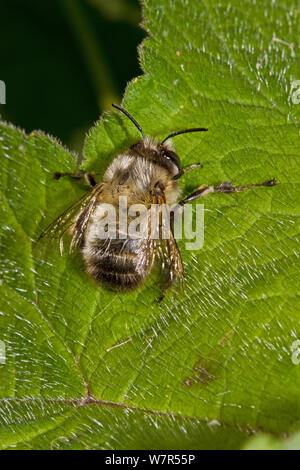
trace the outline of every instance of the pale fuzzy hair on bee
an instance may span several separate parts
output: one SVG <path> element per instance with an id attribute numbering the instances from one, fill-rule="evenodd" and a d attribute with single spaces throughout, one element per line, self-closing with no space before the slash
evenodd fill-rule
<path id="1" fill-rule="evenodd" d="M 139 203 L 153 203 L 153 199 L 149 194 L 154 185 L 159 181 L 164 187 L 166 203 L 170 205 L 175 204 L 181 194 L 181 190 L 177 182 L 172 179 L 174 175 L 179 171 L 175 164 L 170 164 L 170 168 L 166 169 L 156 161 L 151 159 L 147 156 L 137 155 L 134 151 L 134 146 L 126 152 L 117 156 L 107 169 L 103 177 L 103 195 L 106 202 L 114 203 L 116 198 L 118 203 L 118 196 L 123 195 L 128 197 L 128 203 L 132 204 Z M 144 147 L 145 155 L 149 151 L 155 154 L 159 147 L 159 143 L 157 139 L 146 137 L 139 145 Z M 169 142 L 162 146 L 168 151 L 174 152 L 174 146 Z"/>

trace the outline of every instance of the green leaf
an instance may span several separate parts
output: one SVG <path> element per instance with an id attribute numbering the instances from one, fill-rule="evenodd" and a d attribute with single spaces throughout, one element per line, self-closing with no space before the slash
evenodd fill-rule
<path id="1" fill-rule="evenodd" d="M 53 179 L 54 171 L 75 171 L 77 159 L 54 140 L 38 132 L 28 136 L 6 123 L 0 126 L 1 190 L 1 255 L 0 338 L 5 344 L 6 362 L 0 366 L 0 428 L 2 448 L 126 448 L 240 448 L 249 436 L 263 431 L 279 437 L 300 428 L 300 369 L 296 339 L 300 339 L 299 310 L 299 105 L 293 103 L 291 81 L 299 78 L 299 12 L 295 2 L 240 2 L 175 0 L 147 0 L 144 6 L 144 24 L 149 36 L 140 49 L 140 58 L 145 74 L 131 82 L 126 91 L 123 104 L 140 123 L 147 134 L 162 137 L 175 130 L 197 126 L 207 126 L 210 132 L 176 137 L 176 148 L 184 166 L 200 160 L 205 167 L 189 174 L 182 182 L 186 194 L 203 183 L 216 184 L 225 181 L 241 184 L 260 182 L 276 177 L 280 185 L 233 195 L 210 194 L 205 201 L 205 242 L 202 251 L 186 251 L 184 240 L 180 243 L 186 274 L 185 295 L 176 295 L 171 291 L 160 306 L 156 302 L 161 289 L 158 273 L 154 273 L 140 289 L 130 294 L 119 295 L 96 286 L 85 274 L 79 254 L 60 256 L 58 242 L 34 243 L 42 230 L 87 189 L 79 182 Z M 106 113 L 86 138 L 84 168 L 98 172 L 100 178 L 111 159 L 140 138 L 131 121 L 117 113 Z"/>
<path id="2" fill-rule="evenodd" d="M 265 434 L 261 434 L 257 436 L 253 436 L 252 438 L 248 440 L 246 445 L 244 449 L 247 450 L 299 450 L 300 446 L 300 433 L 298 432 L 286 439 L 277 439 L 272 436 Z"/>

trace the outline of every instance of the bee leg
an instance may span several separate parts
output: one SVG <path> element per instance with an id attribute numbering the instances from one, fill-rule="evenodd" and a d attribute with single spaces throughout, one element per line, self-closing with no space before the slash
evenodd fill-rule
<path id="1" fill-rule="evenodd" d="M 54 175 L 57 180 L 65 176 L 75 179 L 84 179 L 87 184 L 93 187 L 97 184 L 97 183 L 95 179 L 95 173 L 91 173 L 84 171 L 79 171 L 78 173 L 64 172 L 56 172 Z"/>
<path id="2" fill-rule="evenodd" d="M 225 182 L 221 183 L 221 185 L 215 188 L 215 192 L 227 193 L 240 192 L 257 187 L 267 186 L 268 187 L 274 186 L 277 184 L 275 179 L 274 179 L 261 183 L 244 185 L 235 187 L 229 182 Z"/>
<path id="3" fill-rule="evenodd" d="M 204 196 L 210 193 L 215 191 L 215 189 L 213 186 L 209 186 L 203 185 L 196 190 L 192 193 L 180 201 L 179 202 L 178 204 L 181 206 L 196 199 Z"/>
<path id="4" fill-rule="evenodd" d="M 220 184 L 220 185 L 216 187 L 212 186 L 208 186 L 202 185 L 192 193 L 177 203 L 182 206 L 187 203 L 211 193 L 217 192 L 222 193 L 229 193 L 240 192 L 257 187 L 263 187 L 261 186 L 271 187 L 277 184 L 274 178 L 273 179 L 262 183 L 239 186 L 234 187 L 231 182 L 224 182 Z"/>
<path id="5" fill-rule="evenodd" d="M 164 284 L 161 296 L 159 297 L 158 302 L 159 304 L 162 303 L 163 299 L 164 299 L 166 294 L 168 290 L 171 286 L 174 280 L 174 278 L 171 271 L 169 271 L 169 274 L 167 279 Z"/>
<path id="6" fill-rule="evenodd" d="M 178 173 L 174 175 L 173 180 L 178 180 L 184 174 L 195 168 L 199 167 L 203 167 L 203 166 L 200 162 L 198 163 L 192 164 L 188 166 L 184 167 L 181 169 L 180 169 Z"/>

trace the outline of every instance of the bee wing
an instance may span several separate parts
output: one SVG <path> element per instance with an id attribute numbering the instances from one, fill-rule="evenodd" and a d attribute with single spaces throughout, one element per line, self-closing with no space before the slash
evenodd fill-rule
<path id="1" fill-rule="evenodd" d="M 85 194 L 77 201 L 68 208 L 55 220 L 42 232 L 37 241 L 38 243 L 42 238 L 47 237 L 57 239 L 61 239 L 68 230 L 73 234 L 71 245 L 71 249 L 82 242 L 83 235 L 89 219 L 95 207 L 102 189 L 102 185 L 97 185 Z"/>
<path id="2" fill-rule="evenodd" d="M 160 238 L 159 242 L 159 248 L 160 254 L 162 258 L 163 265 L 167 265 L 169 269 L 169 276 L 172 280 L 178 276 L 183 279 L 184 273 L 183 264 L 181 256 L 173 231 L 173 221 L 170 217 L 170 215 L 166 217 L 165 211 L 166 211 L 165 199 L 164 194 L 162 198 L 163 199 L 159 198 L 159 202 L 163 201 L 165 205 L 162 205 L 162 218 L 160 224 L 164 224 L 164 221 L 168 221 L 168 225 L 165 229 L 166 238 Z"/>
<path id="3" fill-rule="evenodd" d="M 163 268 L 167 268 L 169 271 L 169 277 L 172 282 L 176 277 L 183 279 L 184 275 L 184 271 L 182 259 L 177 243 L 175 239 L 171 233 L 171 238 L 166 240 L 161 238 L 159 241 L 158 252 L 162 260 Z"/>
<path id="4" fill-rule="evenodd" d="M 162 268 L 168 273 L 163 292 L 159 302 L 162 301 L 168 289 L 175 279 L 179 280 L 181 288 L 183 286 L 184 272 L 183 264 L 180 252 L 175 238 L 173 232 L 173 223 L 168 216 L 165 220 L 164 217 L 164 211 L 167 210 L 165 205 L 165 197 L 164 194 L 160 197 L 156 197 L 155 204 L 163 204 L 161 207 L 161 217 L 159 223 L 159 229 L 164 229 L 164 238 L 160 237 L 156 242 L 156 252 L 160 258 L 162 263 Z M 166 228 L 164 220 L 170 221 L 170 223 Z"/>
<path id="5" fill-rule="evenodd" d="M 161 258 L 162 266 L 163 270 L 167 271 L 167 277 L 165 281 L 162 293 L 158 301 L 160 303 L 162 302 L 168 290 L 172 285 L 175 280 L 177 285 L 176 290 L 179 289 L 180 292 L 183 292 L 184 282 L 184 270 L 181 255 L 174 236 L 169 239 L 160 239 L 158 245 L 157 251 Z"/>

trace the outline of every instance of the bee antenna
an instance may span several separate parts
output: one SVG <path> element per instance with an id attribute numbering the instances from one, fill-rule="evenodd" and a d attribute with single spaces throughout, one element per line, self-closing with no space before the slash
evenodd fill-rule
<path id="1" fill-rule="evenodd" d="M 170 138 L 174 137 L 174 136 L 186 133 L 194 132 L 207 131 L 209 130 L 206 128 L 190 128 L 192 129 L 188 129 L 177 131 L 176 131 L 167 136 L 161 143 L 162 144 L 167 140 Z"/>
<path id="2" fill-rule="evenodd" d="M 112 106 L 120 111 L 124 114 L 130 119 L 140 132 L 143 138 L 145 138 L 144 132 L 143 131 L 141 127 L 138 123 L 133 117 L 130 113 L 120 106 L 112 103 Z"/>

